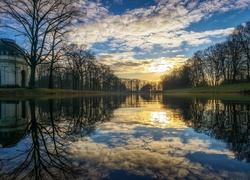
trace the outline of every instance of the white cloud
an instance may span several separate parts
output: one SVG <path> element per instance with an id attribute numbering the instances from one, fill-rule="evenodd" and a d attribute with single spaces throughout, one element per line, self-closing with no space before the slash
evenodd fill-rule
<path id="1" fill-rule="evenodd" d="M 158 44 L 167 51 L 170 48 L 178 48 L 184 43 L 194 46 L 196 46 L 207 43 L 211 43 L 211 39 L 224 37 L 232 32 L 232 28 L 222 29 L 218 29 L 201 32 L 188 31 L 185 29 L 193 23 L 196 23 L 205 18 L 208 18 L 215 13 L 223 13 L 233 9 L 239 9 L 249 7 L 249 0 L 240 0 L 236 1 L 232 0 L 218 0 L 200 1 L 196 0 L 192 1 L 172 0 L 156 0 L 157 4 L 146 8 L 140 8 L 131 10 L 127 10 L 123 15 L 114 15 L 109 11 L 108 7 L 104 7 L 101 3 L 96 2 L 86 1 L 85 4 L 87 10 L 86 23 L 76 29 L 74 33 L 71 34 L 72 40 L 77 43 L 86 44 L 90 47 L 96 42 L 105 43 L 109 40 L 109 44 L 110 50 L 116 50 L 128 52 L 133 50 L 136 46 L 140 48 L 145 52 L 154 54 L 156 52 L 152 52 L 154 45 Z M 113 59 L 125 61 L 124 64 L 131 61 L 136 61 L 131 54 L 129 57 L 123 55 L 127 53 L 119 53 L 111 55 Z M 120 0 L 115 3 L 125 3 Z M 111 63 L 104 60 L 104 62 L 109 64 Z M 120 69 L 118 66 L 116 69 Z"/>
<path id="2" fill-rule="evenodd" d="M 75 40 L 85 43 L 90 45 L 95 42 L 104 42 L 111 37 L 117 40 L 122 39 L 124 44 L 129 47 L 135 47 L 152 48 L 152 44 L 163 44 L 164 47 L 178 47 L 181 43 L 183 39 L 176 39 L 175 34 L 183 32 L 187 34 L 184 30 L 187 27 L 192 23 L 198 21 L 205 16 L 212 12 L 220 12 L 222 7 L 227 8 L 232 6 L 227 5 L 225 0 L 218 3 L 216 1 L 202 2 L 197 8 L 197 1 L 188 3 L 187 7 L 177 1 L 158 1 L 158 6 L 152 6 L 147 9 L 141 8 L 126 12 L 125 14 L 119 16 L 110 14 L 106 8 L 102 7 L 100 3 L 95 3 L 91 2 L 87 4 L 87 12 L 86 23 L 81 27 L 77 31 L 73 36 Z M 237 3 L 239 7 L 243 7 L 242 3 Z M 198 40 L 202 43 L 205 42 Z M 206 33 L 202 34 L 206 36 Z M 195 39 L 195 36 L 191 38 Z M 225 9 L 221 11 L 226 11 Z"/>

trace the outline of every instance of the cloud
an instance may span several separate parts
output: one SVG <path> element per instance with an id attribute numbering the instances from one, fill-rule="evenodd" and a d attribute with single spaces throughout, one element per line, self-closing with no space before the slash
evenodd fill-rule
<path id="1" fill-rule="evenodd" d="M 232 6 L 227 5 L 225 1 L 220 1 L 220 3 L 212 2 L 212 1 L 200 3 L 198 7 L 198 1 L 194 1 L 187 4 L 181 4 L 181 1 L 170 1 L 170 3 L 166 1 L 158 1 L 158 6 L 151 6 L 146 9 L 140 8 L 129 11 L 122 15 L 112 15 L 106 7 L 102 7 L 100 3 L 96 3 L 90 2 L 86 4 L 87 13 L 86 22 L 83 26 L 78 29 L 76 34 L 72 36 L 76 40 L 89 45 L 93 44 L 95 42 L 106 42 L 111 36 L 114 40 L 119 41 L 123 40 L 122 44 L 126 45 L 130 50 L 134 47 L 141 47 L 147 50 L 152 49 L 153 44 L 161 44 L 165 47 L 178 47 L 183 42 L 182 38 L 176 37 L 176 33 L 182 33 L 187 34 L 184 29 L 192 23 L 197 22 L 202 18 L 213 12 L 224 12 L 226 7 L 231 7 L 232 10 Z M 233 3 L 233 5 L 238 4 L 237 8 L 244 6 L 244 3 Z M 196 41 L 202 43 L 209 41 Z M 218 31 L 220 32 L 223 30 L 214 30 L 214 32 Z M 191 38 L 195 40 L 196 35 Z M 208 33 L 203 33 L 203 35 L 208 35 Z M 224 7 L 223 11 L 220 7 Z"/>
<path id="2" fill-rule="evenodd" d="M 201 32 L 190 31 L 186 29 L 192 24 L 198 22 L 203 19 L 207 19 L 217 13 L 224 13 L 230 10 L 235 10 L 249 7 L 249 0 L 240 0 L 236 1 L 232 0 L 220 0 L 200 1 L 196 0 L 192 1 L 172 0 L 155 0 L 155 5 L 149 6 L 146 8 L 139 8 L 128 10 L 123 14 L 119 15 L 115 15 L 110 12 L 108 6 L 105 6 L 99 2 L 91 1 L 84 1 L 84 4 L 87 11 L 87 15 L 85 19 L 85 24 L 77 28 L 71 35 L 71 39 L 76 43 L 82 44 L 83 43 L 93 48 L 94 43 L 102 43 L 108 47 L 109 47 L 106 51 L 107 55 L 111 51 L 118 51 L 122 53 L 111 54 L 111 62 L 105 60 L 106 58 L 101 53 L 99 59 L 102 59 L 104 63 L 113 64 L 117 73 L 118 73 L 122 70 L 112 62 L 116 60 L 125 61 L 115 64 L 117 65 L 122 63 L 127 67 L 133 64 L 135 72 L 142 70 L 139 66 L 142 62 L 136 62 L 134 48 L 141 48 L 141 54 L 156 54 L 155 45 L 159 45 L 165 51 L 175 48 L 179 48 L 185 43 L 191 46 L 196 46 L 211 43 L 213 38 L 221 38 L 225 37 L 232 32 L 232 28 L 210 30 Z M 125 3 L 120 0 L 114 1 L 120 4 Z M 128 52 L 132 52 L 131 55 L 127 56 Z M 147 58 L 143 61 L 149 61 Z"/>

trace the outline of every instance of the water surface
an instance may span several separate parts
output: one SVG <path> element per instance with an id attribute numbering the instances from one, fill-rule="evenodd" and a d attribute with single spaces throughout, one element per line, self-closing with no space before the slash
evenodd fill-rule
<path id="1" fill-rule="evenodd" d="M 211 99 L 207 100 L 195 98 L 177 98 L 158 95 L 136 95 L 85 97 L 68 99 L 16 101 L 2 101 L 0 106 L 1 110 L 0 131 L 0 177 L 6 179 L 31 179 L 54 179 L 58 178 L 63 179 L 69 178 L 82 179 L 250 179 L 250 140 L 250 105 L 246 102 L 225 101 Z"/>

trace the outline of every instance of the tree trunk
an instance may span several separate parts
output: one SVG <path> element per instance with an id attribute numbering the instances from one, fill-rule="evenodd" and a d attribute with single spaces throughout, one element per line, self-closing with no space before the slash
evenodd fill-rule
<path id="1" fill-rule="evenodd" d="M 35 87 L 35 80 L 36 66 L 35 65 L 31 65 L 30 68 L 31 71 L 30 74 L 29 88 L 32 89 L 36 88 Z"/>
<path id="2" fill-rule="evenodd" d="M 49 82 L 48 87 L 49 89 L 53 89 L 54 88 L 53 84 L 54 86 L 53 79 L 53 66 L 51 62 L 51 66 L 49 70 L 50 71 L 49 74 Z"/>

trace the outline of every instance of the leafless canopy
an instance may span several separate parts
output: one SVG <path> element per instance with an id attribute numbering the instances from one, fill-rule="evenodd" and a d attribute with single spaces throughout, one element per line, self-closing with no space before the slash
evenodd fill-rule
<path id="1" fill-rule="evenodd" d="M 15 31 L 16 35 L 20 36 L 25 39 L 26 45 L 26 50 L 22 52 L 25 59 L 29 65 L 31 69 L 30 86 L 35 86 L 35 72 L 36 66 L 44 61 L 49 55 L 54 47 L 50 47 L 51 41 L 51 37 L 54 32 L 57 32 L 57 34 L 65 34 L 65 32 L 69 31 L 72 26 L 82 22 L 81 20 L 85 14 L 85 12 L 78 3 L 78 0 L 2 0 L 0 3 L 0 12 L 1 26 L 5 28 L 6 30 L 10 29 Z M 62 38 L 62 36 L 58 36 L 58 38 Z"/>

